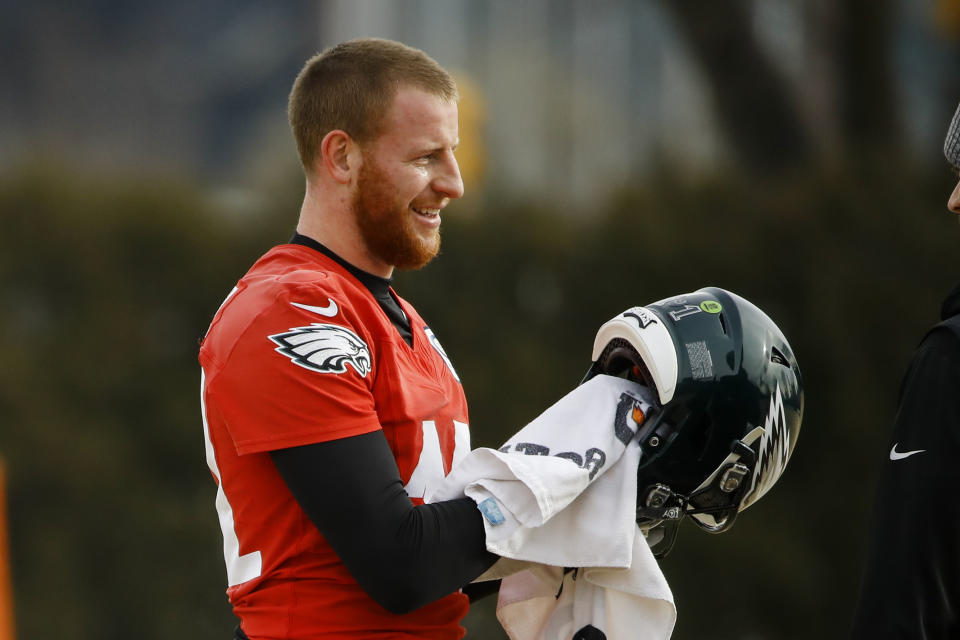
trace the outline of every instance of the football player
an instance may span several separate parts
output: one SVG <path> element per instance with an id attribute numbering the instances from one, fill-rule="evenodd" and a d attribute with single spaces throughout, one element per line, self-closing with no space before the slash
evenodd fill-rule
<path id="1" fill-rule="evenodd" d="M 901 386 L 898 409 L 876 497 L 864 571 L 851 636 L 856 639 L 921 638 L 928 640 L 960 638 L 960 509 L 944 488 L 960 484 L 960 358 L 960 286 L 955 287 L 942 304 L 940 321 L 920 341 Z M 960 171 L 960 106 L 945 137 L 944 154 L 955 172 Z M 960 182 L 948 200 L 948 210 L 960 215 Z"/>
<path id="2" fill-rule="evenodd" d="M 201 347 L 203 421 L 208 465 L 217 483 L 216 506 L 223 535 L 229 599 L 240 622 L 236 638 L 460 638 L 469 598 L 459 590 L 497 560 L 486 550 L 482 516 L 470 498 L 426 505 L 422 498 L 470 448 L 467 404 L 457 373 L 428 324 L 390 285 L 394 269 L 419 269 L 438 253 L 442 210 L 465 192 L 454 153 L 458 143 L 457 89 L 450 75 L 423 52 L 389 40 L 366 39 L 344 42 L 310 59 L 296 78 L 289 100 L 289 118 L 306 178 L 305 195 L 293 240 L 268 251 L 245 274 L 217 311 Z"/>

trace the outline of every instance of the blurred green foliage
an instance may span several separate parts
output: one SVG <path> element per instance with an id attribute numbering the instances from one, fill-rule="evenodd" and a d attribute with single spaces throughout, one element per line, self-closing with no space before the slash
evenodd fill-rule
<path id="1" fill-rule="evenodd" d="M 579 382 L 589 363 L 593 335 L 601 323 L 626 308 L 711 284 L 736 291 L 766 310 L 789 336 L 805 376 L 807 405 L 803 429 L 791 466 L 776 488 L 722 537 L 684 527 L 674 553 L 662 563 L 680 610 L 675 639 L 839 637 L 852 609 L 874 481 L 886 448 L 899 382 L 911 352 L 957 276 L 957 223 L 944 209 L 951 177 L 884 168 L 850 173 L 811 172 L 760 184 L 731 177 L 689 184 L 667 170 L 641 187 L 622 190 L 593 212 L 548 211 L 534 203 L 500 202 L 489 195 L 481 210 L 467 216 L 468 202 L 447 209 L 442 256 L 420 272 L 397 274 L 396 289 L 419 308 L 450 353 L 468 391 L 474 446 L 496 446 Z M 158 178 L 71 176 L 61 167 L 33 167 L 0 179 L 0 452 L 8 464 L 12 555 L 19 637 L 111 640 L 228 637 L 234 623 L 223 591 L 225 579 L 212 479 L 205 467 L 198 402 L 197 341 L 225 294 L 260 253 L 291 235 L 301 195 L 296 187 L 266 194 L 264 204 L 242 214 L 191 185 Z M 489 599 L 467 618 L 470 637 L 491 638 L 498 633 Z"/>

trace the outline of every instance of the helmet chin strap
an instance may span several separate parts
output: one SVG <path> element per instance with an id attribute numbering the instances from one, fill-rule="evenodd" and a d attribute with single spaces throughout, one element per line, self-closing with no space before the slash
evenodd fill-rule
<path id="1" fill-rule="evenodd" d="M 709 484 L 687 496 L 674 491 L 666 484 L 656 483 L 637 490 L 645 492 L 639 501 L 636 514 L 638 525 L 645 531 L 656 558 L 663 558 L 670 552 L 676 540 L 680 523 L 684 516 L 724 514 L 713 526 L 697 518 L 692 518 L 700 528 L 712 533 L 720 533 L 732 527 L 738 514 L 740 503 L 749 486 L 748 480 L 752 475 L 757 456 L 752 448 L 740 440 L 734 440 L 729 450 L 738 457 L 717 471 Z M 698 507 L 693 505 L 705 502 L 715 505 Z"/>
<path id="2" fill-rule="evenodd" d="M 649 546 L 655 558 L 659 559 L 667 556 L 675 545 L 679 529 L 679 521 L 664 521 L 656 526 L 648 528 L 641 527 L 647 540 Z"/>

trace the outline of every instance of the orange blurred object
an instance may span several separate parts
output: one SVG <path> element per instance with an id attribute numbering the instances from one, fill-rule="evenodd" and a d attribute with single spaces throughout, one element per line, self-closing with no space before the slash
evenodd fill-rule
<path id="1" fill-rule="evenodd" d="M 10 563 L 6 490 L 6 469 L 4 463 L 0 459 L 0 640 L 14 640 L 14 622 L 13 599 Z"/>
<path id="2" fill-rule="evenodd" d="M 937 0 L 934 6 L 934 14 L 935 22 L 940 31 L 949 38 L 956 40 L 960 38 L 960 0 Z"/>

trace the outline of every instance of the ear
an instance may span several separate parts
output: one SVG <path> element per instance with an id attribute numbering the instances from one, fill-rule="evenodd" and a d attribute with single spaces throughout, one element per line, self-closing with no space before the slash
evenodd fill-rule
<path id="1" fill-rule="evenodd" d="M 346 132 L 338 129 L 329 132 L 323 139 L 320 146 L 321 156 L 321 166 L 335 181 L 344 184 L 350 183 L 359 167 L 361 156 L 359 146 Z"/>

